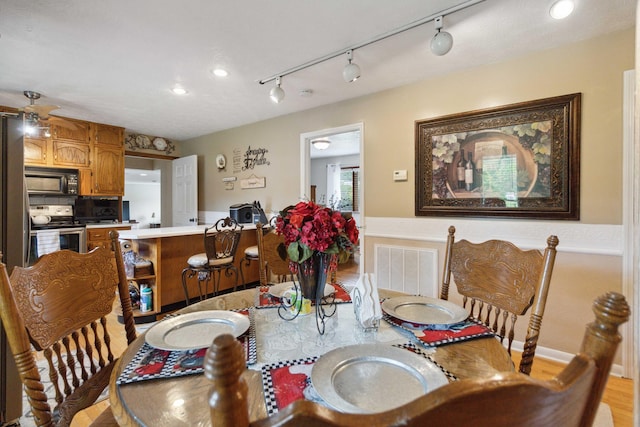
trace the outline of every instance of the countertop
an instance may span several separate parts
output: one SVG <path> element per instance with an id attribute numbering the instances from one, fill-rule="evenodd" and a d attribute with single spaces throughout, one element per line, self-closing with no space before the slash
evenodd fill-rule
<path id="1" fill-rule="evenodd" d="M 135 224 L 127 223 L 98 223 L 96 224 L 86 224 L 86 229 L 107 228 L 121 227 L 128 226 L 132 226 Z"/>
<path id="2" fill-rule="evenodd" d="M 168 237 L 184 236 L 204 233 L 205 228 L 212 226 L 214 224 L 203 225 L 191 226 L 170 227 L 152 228 L 125 230 L 119 232 L 119 237 L 123 239 L 135 240 L 146 239 Z M 240 224 L 243 225 L 243 230 L 255 230 L 256 228 L 255 224 Z"/>

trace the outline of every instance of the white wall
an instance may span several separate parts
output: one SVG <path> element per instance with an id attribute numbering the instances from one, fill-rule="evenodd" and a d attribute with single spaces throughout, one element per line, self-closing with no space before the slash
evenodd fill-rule
<path id="1" fill-rule="evenodd" d="M 125 183 L 125 193 L 123 199 L 130 202 L 130 219 L 135 220 L 140 223 L 139 228 L 148 228 L 150 223 L 161 223 L 161 183 Z M 151 218 L 155 212 L 155 218 Z"/>

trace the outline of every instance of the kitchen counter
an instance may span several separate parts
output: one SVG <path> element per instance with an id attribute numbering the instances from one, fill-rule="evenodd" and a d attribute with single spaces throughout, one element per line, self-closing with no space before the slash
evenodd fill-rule
<path id="1" fill-rule="evenodd" d="M 139 283 L 144 283 L 152 288 L 153 300 L 153 308 L 151 312 L 140 313 L 137 309 L 133 311 L 137 322 L 156 321 L 156 315 L 172 311 L 185 305 L 185 296 L 182 284 L 182 271 L 187 265 L 187 261 L 192 255 L 204 252 L 204 230 L 214 224 L 192 226 L 170 227 L 119 230 L 119 238 L 131 241 L 133 251 L 140 257 L 152 262 L 152 269 L 150 274 L 136 275 L 130 279 Z M 259 278 L 258 262 L 254 262 L 241 264 L 245 248 L 257 244 L 256 226 L 252 224 L 244 224 L 234 263 L 239 272 L 241 267 L 247 283 L 257 282 Z M 233 289 L 236 284 L 235 275 L 229 276 L 222 274 L 220 278 L 220 290 Z M 187 281 L 190 295 L 197 295 L 197 281 L 195 276 Z M 238 285 L 242 285 L 242 278 L 238 276 Z"/>
<path id="2" fill-rule="evenodd" d="M 206 225 L 188 226 L 154 228 L 134 229 L 120 232 L 120 238 L 131 240 L 148 239 L 168 237 L 185 236 L 204 233 L 205 228 L 213 226 L 213 224 Z M 243 227 L 243 231 L 251 230 L 255 230 L 256 228 L 255 224 L 241 224 Z"/>
<path id="3" fill-rule="evenodd" d="M 109 228 L 111 228 L 132 226 L 135 224 L 120 222 L 115 222 L 111 223 L 102 223 L 90 224 L 86 224 L 86 228 L 88 229 Z"/>

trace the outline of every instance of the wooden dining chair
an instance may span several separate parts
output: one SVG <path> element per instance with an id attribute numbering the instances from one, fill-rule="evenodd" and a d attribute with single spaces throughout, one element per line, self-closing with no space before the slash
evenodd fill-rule
<path id="1" fill-rule="evenodd" d="M 99 247 L 86 254 L 63 250 L 44 255 L 31 268 L 15 267 L 9 278 L 5 264 L 0 264 L 0 314 L 27 398 L 38 426 L 68 426 L 76 413 L 94 404 L 109 383 L 110 374 L 117 359 L 111 347 L 111 337 L 120 334 L 126 335 L 127 342 L 131 343 L 136 337 L 133 314 L 117 231 L 110 231 L 111 249 Z M 115 329 L 112 321 L 108 330 L 106 316 L 113 311 L 116 294 L 118 295 L 123 319 L 123 326 Z M 47 360 L 49 380 L 54 387 L 44 388 L 36 360 Z M 117 425 L 109 408 L 95 420 L 102 425 Z"/>
<path id="2" fill-rule="evenodd" d="M 547 238 L 547 246 L 542 254 L 539 250 L 522 250 L 510 242 L 502 240 L 491 240 L 480 243 L 472 243 L 466 240 L 455 241 L 455 227 L 449 226 L 440 298 L 448 300 L 450 281 L 452 276 L 458 292 L 463 298 L 463 306 L 468 308 L 472 316 L 480 320 L 500 337 L 501 342 L 506 338 L 509 355 L 515 335 L 515 325 L 519 316 L 524 316 L 532 306 L 528 326 L 519 371 L 526 374 L 530 373 L 536 349 L 556 255 L 556 247 L 560 241 L 553 234 Z"/>
<path id="3" fill-rule="evenodd" d="M 233 219 L 228 217 L 219 220 L 212 226 L 204 229 L 204 252 L 193 255 L 187 261 L 187 267 L 183 269 L 181 277 L 185 300 L 188 306 L 191 302 L 188 289 L 188 279 L 197 276 L 198 296 L 200 301 L 218 293 L 221 279 L 222 271 L 228 278 L 235 274 L 235 281 L 234 292 L 238 287 L 238 269 L 234 263 L 238 246 L 240 242 L 243 226 Z M 210 290 L 209 282 L 213 282 Z"/>
<path id="4" fill-rule="evenodd" d="M 294 279 L 289 267 L 289 260 L 284 242 L 284 236 L 275 232 L 275 226 L 270 227 L 270 231 L 266 233 L 262 233 L 263 225 L 258 222 L 257 227 L 259 231 L 257 235 L 259 252 L 260 286 L 268 286 L 274 282 L 281 282 Z"/>
<path id="5" fill-rule="evenodd" d="M 464 379 L 449 383 L 398 408 L 375 414 L 351 414 L 341 413 L 311 401 L 301 400 L 294 402 L 268 418 L 249 423 L 247 385 L 242 376 L 245 365 L 242 345 L 230 334 L 217 336 L 208 350 L 204 360 L 205 375 L 212 383 L 209 400 L 212 425 L 224 427 L 319 426 L 382 427 L 393 426 L 500 427 L 504 426 L 533 427 L 561 426 L 566 427 L 586 427 L 592 425 L 610 370 L 621 337 L 618 332 L 618 327 L 629 319 L 630 310 L 625 298 L 618 293 L 610 292 L 596 299 L 593 305 L 595 320 L 587 326 L 580 351 L 555 378 L 544 381 L 516 372 L 504 372 L 485 379 Z"/>

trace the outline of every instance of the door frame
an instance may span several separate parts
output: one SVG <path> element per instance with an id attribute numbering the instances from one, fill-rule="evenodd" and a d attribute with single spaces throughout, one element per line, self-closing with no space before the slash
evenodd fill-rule
<path id="1" fill-rule="evenodd" d="M 310 144 L 312 140 L 337 134 L 358 131 L 360 136 L 359 146 L 359 155 L 360 197 L 359 204 L 360 221 L 357 225 L 360 234 L 359 253 L 359 271 L 360 275 L 364 274 L 365 222 L 365 184 L 364 139 L 364 124 L 359 122 L 342 126 L 313 131 L 300 134 L 300 191 L 299 196 L 300 200 L 308 200 L 311 195 L 307 193 L 310 191 Z"/>

